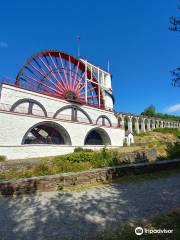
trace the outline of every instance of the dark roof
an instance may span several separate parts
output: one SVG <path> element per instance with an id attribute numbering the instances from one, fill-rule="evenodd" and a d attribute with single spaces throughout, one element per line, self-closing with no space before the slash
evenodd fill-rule
<path id="1" fill-rule="evenodd" d="M 128 136 L 130 134 L 134 135 L 133 134 L 131 131 L 127 130 L 125 133 L 125 136 Z"/>

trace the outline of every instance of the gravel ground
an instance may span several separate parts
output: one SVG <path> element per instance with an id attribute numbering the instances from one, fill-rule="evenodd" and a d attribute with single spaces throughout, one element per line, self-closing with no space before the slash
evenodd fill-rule
<path id="1" fill-rule="evenodd" d="M 101 187 L 82 192 L 67 193 L 55 192 L 42 193 L 37 195 L 12 198 L 0 198 L 0 240 L 52 240 L 59 239 L 57 240 L 95 239 L 96 234 L 108 229 L 112 232 L 113 227 L 118 226 L 128 221 L 132 221 L 139 218 L 144 219 L 159 213 L 166 212 L 175 207 L 180 207 L 180 174 L 171 177 L 132 183 L 124 183 L 124 184 Z"/>

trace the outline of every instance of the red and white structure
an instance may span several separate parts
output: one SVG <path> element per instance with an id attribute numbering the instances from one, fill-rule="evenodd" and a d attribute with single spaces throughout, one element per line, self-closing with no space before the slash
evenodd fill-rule
<path id="1" fill-rule="evenodd" d="M 125 130 L 118 125 L 118 118 L 113 111 L 114 99 L 112 93 L 111 78 L 111 74 L 94 65 L 83 59 L 78 59 L 68 54 L 57 51 L 45 51 L 32 55 L 26 62 L 18 74 L 16 80 L 13 84 L 5 83 L 1 83 L 0 110 L 0 151 L 1 155 L 6 155 L 8 159 L 27 158 L 42 156 L 47 156 L 64 154 L 73 151 L 76 146 L 98 149 L 105 145 L 109 147 L 115 147 L 122 146 L 125 135 Z"/>

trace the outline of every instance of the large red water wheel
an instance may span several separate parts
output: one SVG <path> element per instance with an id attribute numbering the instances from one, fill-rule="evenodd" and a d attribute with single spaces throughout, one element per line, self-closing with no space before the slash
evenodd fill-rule
<path id="1" fill-rule="evenodd" d="M 24 66 L 23 66 L 16 79 L 16 85 L 22 88 L 59 98 L 74 102 L 83 103 L 103 108 L 104 106 L 104 102 L 103 97 L 96 78 L 85 65 L 82 61 L 62 52 L 56 51 L 46 51 L 35 54 L 27 60 Z"/>

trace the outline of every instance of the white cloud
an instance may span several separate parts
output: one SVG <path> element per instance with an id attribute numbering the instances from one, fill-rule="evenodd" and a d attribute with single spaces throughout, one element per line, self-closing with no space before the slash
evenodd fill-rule
<path id="1" fill-rule="evenodd" d="M 0 41 L 0 48 L 8 48 L 8 43 L 4 41 Z"/>
<path id="2" fill-rule="evenodd" d="M 173 105 L 168 107 L 166 110 L 166 112 L 171 113 L 180 113 L 180 103 Z"/>

